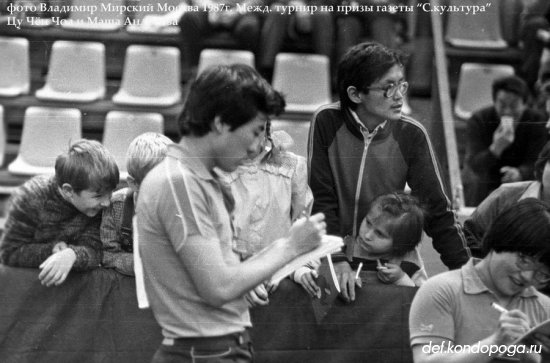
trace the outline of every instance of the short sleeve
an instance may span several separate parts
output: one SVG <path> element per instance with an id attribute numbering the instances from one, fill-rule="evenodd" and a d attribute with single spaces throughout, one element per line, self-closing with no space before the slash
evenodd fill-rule
<path id="1" fill-rule="evenodd" d="M 447 282 L 440 275 L 429 280 L 420 287 L 413 300 L 410 311 L 409 319 L 409 323 L 411 346 L 428 343 L 434 338 L 438 338 L 446 340 L 454 341 L 455 324 L 453 314 L 452 294 Z"/>

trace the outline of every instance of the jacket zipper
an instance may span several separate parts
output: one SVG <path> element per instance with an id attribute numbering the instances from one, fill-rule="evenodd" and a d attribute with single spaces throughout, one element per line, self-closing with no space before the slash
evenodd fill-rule
<path id="1" fill-rule="evenodd" d="M 353 228 L 352 232 L 354 236 L 356 234 L 357 226 L 358 203 L 360 195 L 361 187 L 362 187 L 363 175 L 365 167 L 365 161 L 369 147 L 373 139 L 376 135 L 378 131 L 378 127 L 371 133 L 361 127 L 361 132 L 363 136 L 364 140 L 364 148 L 362 156 L 360 169 L 359 172 L 357 185 L 355 199 L 354 207 Z"/>

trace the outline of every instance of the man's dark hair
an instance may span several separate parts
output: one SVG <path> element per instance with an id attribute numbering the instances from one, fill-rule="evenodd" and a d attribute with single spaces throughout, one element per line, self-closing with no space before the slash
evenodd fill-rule
<path id="1" fill-rule="evenodd" d="M 222 123 L 229 125 L 232 131 L 249 122 L 260 112 L 270 115 L 278 115 L 284 110 L 285 104 L 283 96 L 277 91 L 251 67 L 239 64 L 229 66 L 225 65 L 208 68 L 199 75 L 192 85 L 183 110 L 178 121 L 181 135 L 203 136 L 211 130 L 215 117 L 219 115 Z"/>
<path id="2" fill-rule="evenodd" d="M 501 212 L 494 220 L 490 226 L 483 239 L 483 245 L 486 253 L 493 251 L 498 252 L 516 252 L 529 256 L 538 258 L 540 262 L 550 268 L 550 205 L 536 198 L 527 198 L 519 201 Z"/>
<path id="3" fill-rule="evenodd" d="M 494 101 L 496 99 L 496 95 L 499 91 L 503 91 L 512 93 L 517 95 L 521 97 L 524 102 L 527 102 L 529 95 L 529 89 L 525 81 L 519 77 L 515 76 L 507 76 L 498 79 L 493 82 L 492 87 L 492 96 Z"/>
<path id="4" fill-rule="evenodd" d="M 354 46 L 347 51 L 339 63 L 337 73 L 337 80 L 339 97 L 343 108 L 349 108 L 354 109 L 358 106 L 349 99 L 347 91 L 348 87 L 353 86 L 365 93 L 369 93 L 366 87 L 370 86 L 386 73 L 395 65 L 403 66 L 402 55 L 396 51 L 390 49 L 376 42 L 365 42 Z"/>

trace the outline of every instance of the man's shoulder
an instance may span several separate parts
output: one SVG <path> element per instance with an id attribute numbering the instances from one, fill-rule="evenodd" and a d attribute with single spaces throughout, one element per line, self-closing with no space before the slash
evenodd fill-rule
<path id="1" fill-rule="evenodd" d="M 140 186 L 140 190 L 139 194 L 141 198 L 146 195 L 162 195 L 166 193 L 170 193 L 175 188 L 179 190 L 181 187 L 186 188 L 192 188 L 192 185 L 197 184 L 201 184 L 202 179 L 198 176 L 189 168 L 184 164 L 175 159 L 170 157 L 167 157 L 147 174 Z"/>
<path id="2" fill-rule="evenodd" d="M 327 122 L 327 120 L 339 119 L 343 119 L 342 111 L 341 106 L 339 101 L 334 103 L 328 104 L 322 106 L 317 109 L 313 115 L 313 122 Z"/>
<path id="3" fill-rule="evenodd" d="M 522 193 L 530 187 L 536 181 L 530 180 L 528 181 L 524 181 L 509 183 L 505 183 L 500 185 L 495 191 L 495 192 L 499 192 L 495 194 L 506 195 L 518 193 Z"/>
<path id="4" fill-rule="evenodd" d="M 463 285 L 461 269 L 454 269 L 456 270 L 445 271 L 431 277 L 422 285 L 421 289 L 430 291 L 430 293 L 436 290 L 445 290 L 455 292 L 459 291 Z"/>
<path id="5" fill-rule="evenodd" d="M 408 132 L 414 132 L 424 134 L 428 135 L 427 134 L 427 132 L 425 128 L 422 123 L 421 123 L 417 120 L 411 117 L 406 115 L 402 115 L 397 121 L 393 122 L 393 125 L 404 129 Z"/>

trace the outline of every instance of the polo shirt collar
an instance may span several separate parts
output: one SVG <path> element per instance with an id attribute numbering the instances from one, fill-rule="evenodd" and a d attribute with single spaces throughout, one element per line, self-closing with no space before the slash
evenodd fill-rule
<path id="1" fill-rule="evenodd" d="M 356 112 L 350 108 L 349 110 L 354 120 L 358 126 L 361 131 L 364 132 L 369 133 L 369 132 L 367 128 L 362 122 Z M 370 133 L 376 133 L 383 130 L 386 125 L 388 122 L 386 119 L 385 121 L 375 127 L 375 129 L 371 132 Z"/>
<path id="2" fill-rule="evenodd" d="M 476 269 L 475 270 L 475 265 L 481 261 L 481 259 L 475 258 L 471 258 L 461 269 L 461 273 L 464 287 L 464 292 L 467 294 L 480 294 L 486 292 L 491 292 L 488 288 L 482 281 Z M 534 287 L 530 286 L 520 293 L 519 296 L 524 297 L 531 297 L 536 296 L 536 291 Z"/>
<path id="3" fill-rule="evenodd" d="M 538 181 L 533 181 L 527 188 L 523 193 L 519 199 L 520 200 L 527 198 L 533 198 L 540 199 L 541 187 L 541 183 Z"/>
<path id="4" fill-rule="evenodd" d="M 184 165 L 193 173 L 202 179 L 207 180 L 211 180 L 215 179 L 214 176 L 201 161 L 193 152 L 185 146 L 181 144 L 170 144 L 168 146 L 167 157 L 175 159 L 180 162 Z"/>

